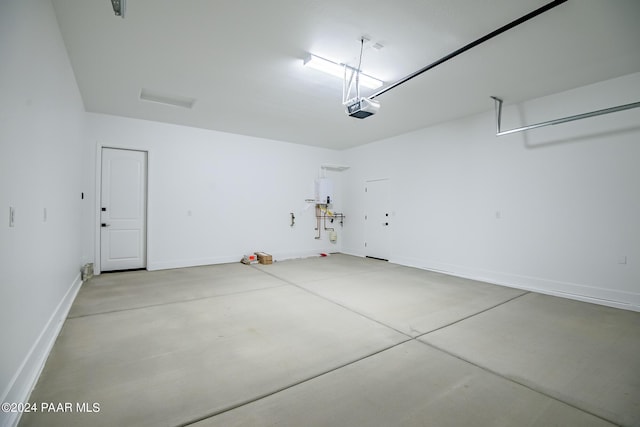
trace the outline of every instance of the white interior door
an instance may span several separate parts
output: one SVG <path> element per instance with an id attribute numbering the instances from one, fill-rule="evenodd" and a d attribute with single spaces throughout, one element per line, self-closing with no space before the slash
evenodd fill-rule
<path id="1" fill-rule="evenodd" d="M 366 181 L 365 186 L 365 256 L 387 260 L 390 258 L 391 238 L 391 221 L 392 217 L 390 208 L 389 193 L 389 179 Z"/>
<path id="2" fill-rule="evenodd" d="M 147 153 L 140 151 L 102 148 L 101 200 L 100 225 L 101 271 L 107 271 L 146 268 L 146 208 L 147 168 Z"/>

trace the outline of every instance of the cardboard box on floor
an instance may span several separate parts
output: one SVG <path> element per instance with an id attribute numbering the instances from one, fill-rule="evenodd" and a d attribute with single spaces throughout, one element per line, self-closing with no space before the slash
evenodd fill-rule
<path id="1" fill-rule="evenodd" d="M 258 257 L 258 262 L 261 264 L 273 264 L 272 255 L 262 252 L 256 252 L 256 256 Z"/>

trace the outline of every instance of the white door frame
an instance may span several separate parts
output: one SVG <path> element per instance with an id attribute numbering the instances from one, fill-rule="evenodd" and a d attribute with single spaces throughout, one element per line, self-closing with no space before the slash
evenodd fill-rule
<path id="1" fill-rule="evenodd" d="M 391 259 L 392 253 L 392 249 L 391 244 L 392 238 L 390 234 L 391 230 L 387 230 L 386 235 L 389 239 L 387 251 L 386 258 L 379 258 L 372 255 L 368 255 L 367 253 L 370 253 L 368 247 L 365 247 L 364 254 L 365 252 L 365 257 L 369 257 L 379 259 L 383 259 L 387 260 Z M 391 190 L 390 186 L 391 180 L 388 178 L 376 178 L 372 179 L 367 179 L 364 183 L 365 188 L 367 190 L 370 183 L 386 182 L 389 186 L 388 188 L 389 192 L 386 196 L 391 197 Z M 365 244 L 369 244 L 370 221 L 368 217 L 372 214 L 368 211 L 364 213 L 367 215 L 365 226 L 365 232 L 364 236 L 365 240 Z M 391 216 L 393 216 L 391 206 L 391 202 L 388 198 L 385 202 L 386 204 L 385 208 L 388 208 Z M 370 200 L 367 198 L 371 197 L 367 194 L 365 197 L 365 210 L 369 209 Z M 389 220 L 393 221 L 391 217 Z"/>
<path id="2" fill-rule="evenodd" d="M 96 146 L 95 188 L 95 193 L 94 202 L 95 207 L 94 226 L 95 235 L 94 244 L 94 275 L 101 275 L 101 202 L 102 180 L 102 156 L 103 148 L 137 151 L 146 152 L 147 156 L 146 180 L 147 184 L 146 193 L 146 210 L 145 214 L 146 230 L 146 259 L 145 261 L 146 269 L 149 270 L 151 232 L 150 221 L 150 212 L 149 199 L 151 184 L 149 178 L 150 174 L 151 152 L 148 148 L 144 147 L 121 146 L 112 144 L 105 144 L 98 142 Z"/>

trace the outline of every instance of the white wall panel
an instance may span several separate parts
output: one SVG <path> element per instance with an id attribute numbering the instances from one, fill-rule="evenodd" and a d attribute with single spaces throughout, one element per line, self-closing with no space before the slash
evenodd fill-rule
<path id="1" fill-rule="evenodd" d="M 640 108 L 503 137 L 496 137 L 493 111 L 465 118 L 349 150 L 344 161 L 354 166 L 346 173 L 345 208 L 357 218 L 362 205 L 361 185 L 365 180 L 383 176 L 392 179 L 395 214 L 391 260 L 398 263 L 442 271 L 508 285 L 613 304 L 640 310 L 640 219 L 640 143 Z M 538 99 L 505 109 L 503 129 L 638 101 L 640 97 L 640 77 L 639 73 Z M 363 254 L 363 227 L 361 223 L 352 227 L 343 245 L 346 253 Z"/>
<path id="2" fill-rule="evenodd" d="M 87 127 L 95 157 L 101 146 L 145 150 L 149 152 L 148 205 L 149 269 L 159 269 L 216 263 L 239 262 L 243 254 L 263 251 L 272 254 L 275 259 L 315 255 L 321 252 L 340 252 L 343 232 L 348 228 L 349 217 L 343 231 L 337 223 L 338 241 L 332 244 L 323 229 L 320 240 L 315 240 L 315 209 L 305 204 L 305 199 L 314 199 L 314 183 L 319 174 L 321 164 L 339 162 L 340 152 L 288 143 L 154 122 L 88 113 Z M 335 199 L 334 210 L 340 211 L 343 203 L 341 190 L 342 172 L 326 171 L 334 184 Z M 296 219 L 294 228 L 290 226 L 290 212 L 294 212 Z M 97 163 L 93 157 L 86 161 Z"/>
<path id="3" fill-rule="evenodd" d="M 12 0 L 0 2 L 0 154 L 0 326 L 0 344 L 0 402 L 22 402 L 26 399 L 80 285 L 80 235 L 82 178 L 81 173 L 84 146 L 82 140 L 84 114 L 82 102 L 50 2 L 39 0 Z M 0 414 L 0 424 L 14 422 L 16 414 Z M 15 207 L 15 225 L 9 228 L 9 206 Z"/>

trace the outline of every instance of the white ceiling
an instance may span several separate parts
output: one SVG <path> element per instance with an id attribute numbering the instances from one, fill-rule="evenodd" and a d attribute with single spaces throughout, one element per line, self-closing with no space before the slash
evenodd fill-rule
<path id="1" fill-rule="evenodd" d="M 342 104 L 342 81 L 302 66 L 304 56 L 310 53 L 357 66 L 361 35 L 371 37 L 363 56 L 362 71 L 392 83 L 513 20 L 549 2 L 545 0 L 405 0 L 360 2 L 339 0 L 127 0 L 125 19 L 114 16 L 110 0 L 52 0 L 87 111 L 165 122 L 324 147 L 342 149 L 397 135 L 447 120 L 494 109 L 490 95 L 502 96 L 508 104 L 640 71 L 640 0 L 571 0 L 377 97 L 382 106 L 378 114 L 363 120 L 346 117 Z M 139 100 L 142 88 L 163 94 L 197 99 L 191 109 Z M 369 47 L 377 41 L 385 46 L 380 51 Z"/>

